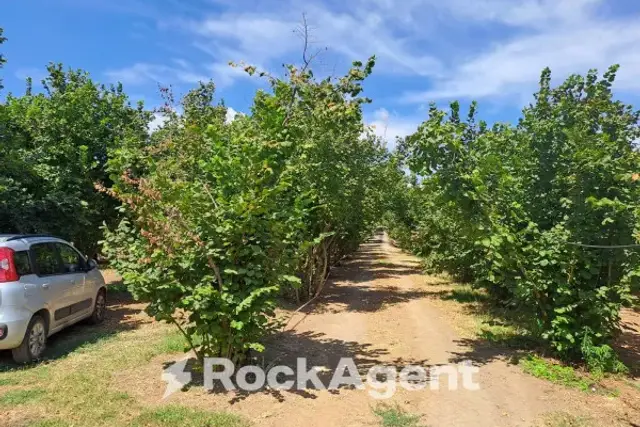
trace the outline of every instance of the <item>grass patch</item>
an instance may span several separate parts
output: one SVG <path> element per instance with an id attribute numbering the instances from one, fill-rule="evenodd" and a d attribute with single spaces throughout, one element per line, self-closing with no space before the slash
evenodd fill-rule
<path id="1" fill-rule="evenodd" d="M 246 421 L 239 417 L 231 414 L 207 412 L 192 409 L 180 406 L 171 405 L 152 410 L 147 410 L 132 421 L 131 427 L 244 427 L 249 425 Z"/>
<path id="2" fill-rule="evenodd" d="M 8 386 L 13 385 L 17 385 L 20 383 L 14 378 L 0 378 L 0 386 Z"/>
<path id="3" fill-rule="evenodd" d="M 477 336 L 484 341 L 504 347 L 516 350 L 533 350 L 541 347 L 540 341 L 532 336 L 527 330 L 506 322 L 484 319 L 478 326 Z"/>
<path id="4" fill-rule="evenodd" d="M 525 372 L 538 378 L 545 379 L 554 383 L 563 385 L 568 387 L 575 388 L 585 391 L 589 391 L 590 387 L 593 383 L 591 379 L 578 374 L 574 368 L 553 363 L 537 356 L 530 355 L 519 362 Z"/>
<path id="5" fill-rule="evenodd" d="M 439 304 L 446 304 L 446 309 L 454 321 L 454 328 L 473 345 L 479 348 L 490 346 L 501 347 L 495 349 L 510 359 L 512 363 L 519 364 L 526 373 L 558 384 L 588 392 L 592 392 L 609 397 L 616 397 L 620 395 L 620 390 L 610 387 L 605 387 L 602 382 L 603 377 L 611 377 L 602 370 L 594 369 L 585 364 L 584 369 L 577 370 L 573 367 L 551 362 L 536 355 L 543 354 L 548 345 L 542 338 L 537 325 L 531 323 L 530 315 L 525 311 L 499 305 L 491 301 L 484 290 L 475 288 L 471 285 L 452 282 L 440 283 L 425 283 L 430 296 L 441 301 Z M 598 362 L 602 360 L 609 360 L 600 348 L 593 358 Z M 621 375 L 625 373 L 618 364 L 614 369 L 608 369 Z"/>
<path id="6" fill-rule="evenodd" d="M 156 346 L 155 353 L 161 354 L 183 352 L 187 347 L 187 343 L 183 335 L 178 331 L 169 332 Z"/>
<path id="7" fill-rule="evenodd" d="M 49 419 L 47 420 L 40 420 L 27 424 L 27 427 L 68 427 L 71 425 L 65 421 L 57 419 Z"/>
<path id="8" fill-rule="evenodd" d="M 420 421 L 422 417 L 420 415 L 410 414 L 397 405 L 393 406 L 382 404 L 376 407 L 373 411 L 375 415 L 379 418 L 381 427 L 421 427 Z"/>
<path id="9" fill-rule="evenodd" d="M 177 415 L 167 412 L 148 412 L 148 407 L 133 397 L 117 389 L 116 384 L 123 380 L 122 373 L 148 364 L 150 360 L 159 355 L 178 352 L 184 350 L 184 341 L 178 331 L 170 325 L 156 323 L 152 324 L 145 323 L 138 328 L 127 330 L 96 328 L 80 325 L 70 328 L 67 336 L 56 337 L 48 355 L 61 353 L 55 351 L 58 344 L 65 348 L 61 356 L 28 366 L 20 366 L 13 363 L 7 358 L 0 361 L 0 379 L 3 385 L 21 385 L 21 390 L 11 390 L 2 395 L 0 390 L 0 404 L 3 410 L 11 412 L 16 405 L 33 403 L 37 404 L 37 410 L 31 411 L 18 410 L 19 414 L 18 424 L 26 426 L 72 426 L 93 427 L 129 425 L 135 420 L 138 426 L 169 426 L 173 425 L 198 426 L 234 426 L 247 425 L 238 422 L 235 417 L 218 414 L 189 412 L 184 420 L 171 424 Z M 191 416 L 195 421 L 188 421 Z M 68 341 L 75 342 L 71 346 Z"/>
<path id="10" fill-rule="evenodd" d="M 41 389 L 21 389 L 17 390 L 11 390 L 7 392 L 0 396 L 0 405 L 18 405 L 31 403 L 40 401 L 43 397 L 45 395 L 45 391 Z"/>
<path id="11" fill-rule="evenodd" d="M 462 304 L 477 303 L 483 303 L 487 301 L 487 294 L 476 289 L 469 285 L 461 285 L 457 286 L 447 294 L 443 295 L 442 299 L 447 300 L 452 300 Z"/>
<path id="12" fill-rule="evenodd" d="M 54 345 L 48 348 L 45 357 L 49 359 L 60 359 L 72 353 L 79 354 L 99 350 L 99 348 L 119 333 L 115 331 L 107 331 L 96 329 L 81 324 L 72 326 L 69 330 L 62 331 L 60 336 L 55 337 Z M 81 334 L 75 334 L 73 333 L 83 327 L 84 329 Z"/>

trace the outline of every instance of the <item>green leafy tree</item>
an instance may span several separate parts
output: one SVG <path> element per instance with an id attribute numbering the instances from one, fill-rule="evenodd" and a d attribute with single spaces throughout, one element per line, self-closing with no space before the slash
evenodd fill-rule
<path id="1" fill-rule="evenodd" d="M 242 363 L 250 350 L 262 351 L 261 339 L 272 327 L 276 295 L 289 289 L 306 298 L 319 294 L 331 263 L 356 247 L 373 223 L 376 209 L 367 188 L 385 154 L 373 138 L 363 138 L 361 84 L 373 67 L 373 59 L 366 64 L 356 63 L 349 74 L 335 83 L 328 79 L 316 83 L 310 70 L 290 67 L 287 81 L 268 77 L 272 92 L 258 91 L 250 114 L 225 124 L 225 106 L 213 104 L 213 84 L 202 84 L 183 98 L 183 115 L 174 114 L 175 108 L 167 107 L 169 121 L 147 146 L 131 146 L 116 153 L 108 162 L 115 185 L 105 191 L 121 201 L 125 218 L 117 227 L 106 230 L 104 248 L 136 297 L 150 301 L 147 311 L 160 320 L 174 323 L 183 333 L 200 359 L 206 356 L 223 356 Z M 247 72 L 254 74 L 256 69 L 247 66 Z"/>
<path id="2" fill-rule="evenodd" d="M 476 124 L 474 103 L 465 122 L 460 119 L 458 103 L 453 103 L 448 113 L 432 107 L 427 121 L 400 145 L 408 167 L 421 178 L 400 211 L 391 212 L 392 218 L 401 222 L 394 228 L 404 244 L 425 257 L 430 268 L 437 271 L 446 270 L 487 290 L 495 303 L 514 308 L 527 322 L 532 332 L 545 339 L 556 352 L 567 359 L 612 357 L 606 346 L 617 330 L 620 307 L 631 302 L 630 288 L 638 279 L 638 250 L 632 246 L 638 239 L 640 187 L 634 177 L 640 162 L 640 155 L 634 145 L 640 136 L 639 113 L 612 97 L 611 89 L 618 66 L 608 70 L 601 79 L 593 69 L 585 76 L 573 75 L 557 88 L 551 88 L 549 69 L 543 71 L 535 102 L 523 110 L 523 116 L 516 127 L 499 124 L 490 129 L 483 123 Z M 611 362 L 601 362 L 602 366 L 619 366 Z"/>
<path id="3" fill-rule="evenodd" d="M 64 71 L 61 65 L 51 64 L 48 68 L 49 76 L 43 80 L 45 93 L 32 94 L 29 80 L 26 93 L 19 97 L 9 94 L 3 107 L 2 123 L 3 143 L 0 149 L 3 167 L 0 173 L 0 229 L 6 232 L 37 233 L 52 233 L 68 239 L 90 255 L 95 255 L 101 235 L 100 226 L 103 222 L 113 222 L 118 215 L 115 201 L 94 189 L 96 182 L 110 187 L 111 181 L 106 170 L 106 163 L 111 150 L 117 151 L 125 143 L 143 144 L 148 137 L 146 127 L 150 116 L 140 106 L 132 107 L 120 86 L 108 87 L 96 85 L 83 71 Z"/>

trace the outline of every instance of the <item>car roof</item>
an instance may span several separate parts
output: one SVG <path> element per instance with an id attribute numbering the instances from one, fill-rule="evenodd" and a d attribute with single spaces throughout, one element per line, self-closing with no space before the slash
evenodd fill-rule
<path id="1" fill-rule="evenodd" d="M 0 234 L 0 242 L 3 242 L 17 240 L 37 238 L 46 238 L 58 240 L 63 240 L 51 235 L 45 234 Z"/>
<path id="2" fill-rule="evenodd" d="M 8 247 L 17 250 L 28 250 L 31 245 L 35 243 L 58 242 L 69 244 L 65 240 L 57 238 L 53 236 L 44 234 L 0 234 L 0 247 Z"/>

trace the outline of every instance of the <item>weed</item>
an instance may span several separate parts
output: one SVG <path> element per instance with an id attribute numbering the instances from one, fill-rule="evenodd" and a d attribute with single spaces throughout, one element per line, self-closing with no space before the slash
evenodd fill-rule
<path id="1" fill-rule="evenodd" d="M 604 344 L 597 346 L 593 344 L 590 333 L 585 333 L 581 349 L 583 357 L 590 372 L 598 378 L 602 378 L 607 373 L 619 373 L 624 374 L 628 373 L 628 369 L 619 359 L 613 348 L 608 345 Z"/>
<path id="2" fill-rule="evenodd" d="M 578 375 L 574 368 L 553 363 L 534 355 L 530 355 L 522 360 L 520 362 L 524 371 L 529 374 L 539 378 L 545 379 L 555 383 L 564 385 L 568 387 L 579 389 L 583 391 L 588 391 L 592 383 L 590 380 L 582 376 Z"/>
<path id="3" fill-rule="evenodd" d="M 382 404 L 374 408 L 374 414 L 380 418 L 381 426 L 384 427 L 420 427 L 420 423 L 421 415 L 410 414 L 397 405 L 393 406 Z"/>

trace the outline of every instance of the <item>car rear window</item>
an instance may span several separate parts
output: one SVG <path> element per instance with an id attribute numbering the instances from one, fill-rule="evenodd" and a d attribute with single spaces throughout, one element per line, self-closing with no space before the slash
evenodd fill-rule
<path id="1" fill-rule="evenodd" d="M 32 268 L 30 263 L 29 256 L 27 251 L 19 251 L 14 253 L 14 261 L 18 275 L 21 276 L 33 274 Z"/>

